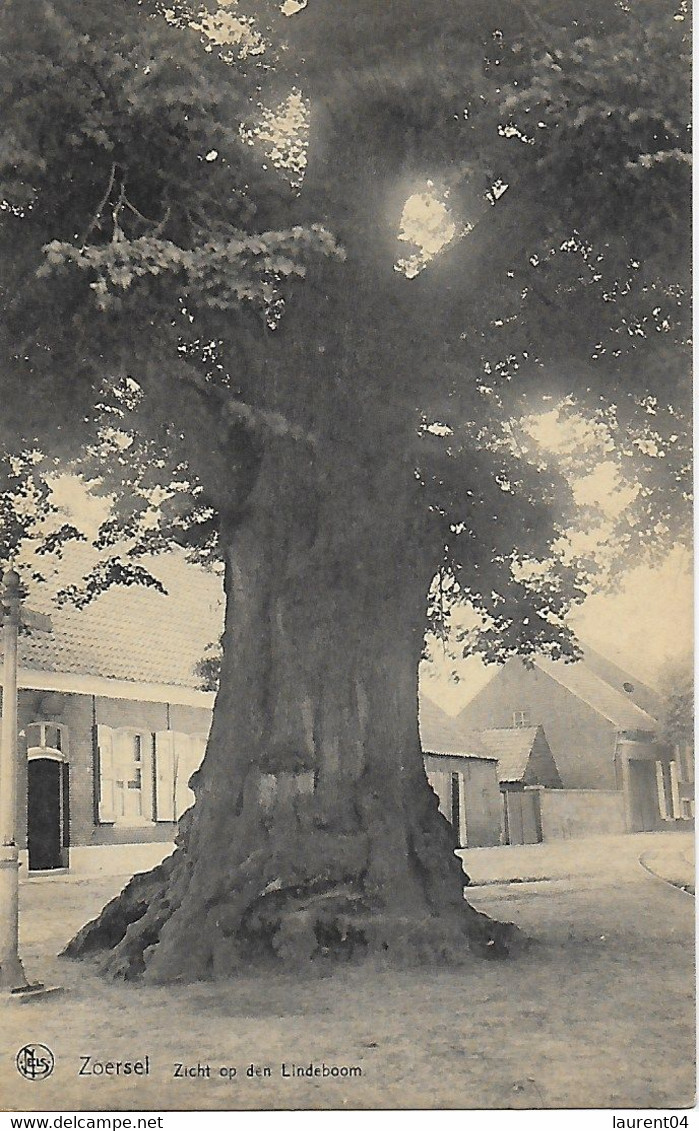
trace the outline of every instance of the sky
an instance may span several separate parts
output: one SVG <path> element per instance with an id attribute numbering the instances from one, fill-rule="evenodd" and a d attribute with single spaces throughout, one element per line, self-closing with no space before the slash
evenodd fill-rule
<path id="1" fill-rule="evenodd" d="M 693 585 L 692 556 L 685 547 L 676 547 L 659 566 L 640 565 L 623 576 L 615 592 L 592 594 L 568 620 L 580 639 L 630 673 L 654 686 L 664 661 L 691 653 L 693 643 Z M 421 665 L 422 689 L 449 714 L 456 714 L 487 682 L 496 668 L 484 666 L 476 656 L 456 663 L 441 656 L 437 649 L 433 663 Z M 450 677 L 453 670 L 458 672 L 458 683 Z"/>
<path id="2" fill-rule="evenodd" d="M 691 652 L 693 636 L 693 581 L 691 552 L 683 547 L 676 547 L 659 566 L 640 565 L 622 577 L 615 592 L 592 594 L 571 617 L 570 622 L 579 638 L 635 676 L 653 684 L 664 660 Z M 424 690 L 449 713 L 456 714 L 488 680 L 492 671 L 474 657 L 456 664 L 460 682 L 451 680 L 454 661 L 441 657 L 437 648 L 433 663 L 423 665 L 421 675 Z M 105 501 L 89 496 L 78 480 L 64 475 L 55 484 L 56 501 L 69 510 L 74 520 L 88 533 L 94 534 L 105 513 Z"/>

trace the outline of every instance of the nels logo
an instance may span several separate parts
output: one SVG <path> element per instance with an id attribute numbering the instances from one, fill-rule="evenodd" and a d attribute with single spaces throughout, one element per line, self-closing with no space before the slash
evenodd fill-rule
<path id="1" fill-rule="evenodd" d="M 16 1059 L 17 1070 L 25 1078 L 31 1080 L 39 1080 L 44 1079 L 52 1073 L 55 1062 L 52 1051 L 46 1046 L 38 1043 L 24 1045 L 17 1054 Z"/>

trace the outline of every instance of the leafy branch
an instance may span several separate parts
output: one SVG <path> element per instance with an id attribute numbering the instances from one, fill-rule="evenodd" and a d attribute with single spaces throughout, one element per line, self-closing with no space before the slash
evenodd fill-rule
<path id="1" fill-rule="evenodd" d="M 54 240 L 43 247 L 44 261 L 36 271 L 37 277 L 44 278 L 60 271 L 74 268 L 93 276 L 89 285 L 99 310 L 105 310 L 140 279 L 168 274 L 180 277 L 183 296 L 214 309 L 226 310 L 245 302 L 267 307 L 277 296 L 280 281 L 294 276 L 304 278 L 307 268 L 304 260 L 312 255 L 322 255 L 342 260 L 346 254 L 335 239 L 322 225 L 315 224 L 308 228 L 297 226 L 289 229 L 253 235 L 237 230 L 227 239 L 211 240 L 190 249 L 154 235 L 145 235 L 135 239 L 113 238 L 109 244 L 79 247 L 67 241 Z"/>

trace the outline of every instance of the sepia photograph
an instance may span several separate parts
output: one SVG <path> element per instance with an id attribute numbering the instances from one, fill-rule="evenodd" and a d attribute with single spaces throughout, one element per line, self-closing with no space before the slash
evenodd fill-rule
<path id="1" fill-rule="evenodd" d="M 499 1115 L 579 1109 L 607 1112 L 605 1127 L 688 1127 L 696 1089 L 692 467 L 692 57 L 689 0 L 0 0 L 0 546 L 2 718 L 0 749 L 0 1112 L 55 1114 L 46 1124 L 9 1118 L 6 1127 L 168 1129 L 168 1113 L 458 1111 Z M 129 1121 L 74 1122 L 79 1113 L 143 1113 Z"/>

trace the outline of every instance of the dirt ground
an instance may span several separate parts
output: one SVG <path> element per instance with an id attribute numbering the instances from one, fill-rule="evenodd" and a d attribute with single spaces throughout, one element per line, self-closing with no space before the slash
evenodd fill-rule
<path id="1" fill-rule="evenodd" d="M 504 963 L 475 960 L 464 968 L 422 969 L 403 972 L 349 968 L 316 979 L 280 976 L 176 988 L 105 983 L 85 964 L 52 958 L 73 932 L 122 886 L 123 880 L 40 879 L 22 884 L 22 952 L 28 976 L 65 987 L 63 995 L 4 1007 L 0 1038 L 0 1095 L 4 1111 L 370 1108 L 687 1107 L 694 1102 L 694 899 L 639 865 L 641 855 L 690 862 L 691 833 L 662 833 L 516 848 L 480 849 L 463 854 L 473 879 L 470 902 L 495 917 L 514 921 L 537 941 L 522 957 Z M 19 1048 L 35 1041 L 49 1046 L 55 1057 L 54 1073 L 40 1081 L 23 1080 L 14 1063 Z M 80 1075 L 81 1066 L 147 1058 L 149 1075 Z M 297 1076 L 292 1066 L 358 1069 L 362 1074 Z M 177 1064 L 198 1074 L 176 1076 Z M 248 1075 L 250 1064 L 271 1074 Z"/>

